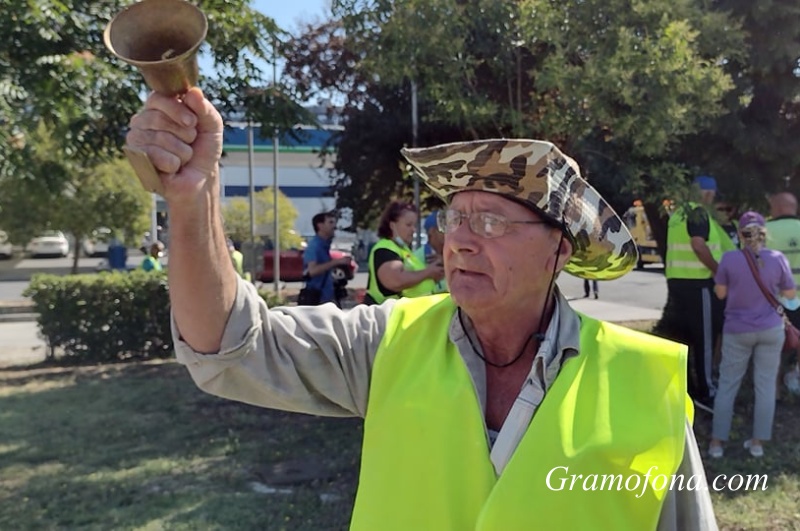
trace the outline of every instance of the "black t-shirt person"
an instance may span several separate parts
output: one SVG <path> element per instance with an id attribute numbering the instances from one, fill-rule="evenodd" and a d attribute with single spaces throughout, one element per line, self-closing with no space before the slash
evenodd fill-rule
<path id="1" fill-rule="evenodd" d="M 376 250 L 373 254 L 373 258 L 374 266 L 373 271 L 375 272 L 377 285 L 380 292 L 384 297 L 399 296 L 400 292 L 393 291 L 384 286 L 381 282 L 377 272 L 384 263 L 395 261 L 402 261 L 402 257 L 393 251 L 385 248 L 381 248 Z M 374 304 L 374 302 L 368 293 L 365 297 L 365 301 L 369 304 Z M 367 302 L 368 299 L 371 302 Z"/>

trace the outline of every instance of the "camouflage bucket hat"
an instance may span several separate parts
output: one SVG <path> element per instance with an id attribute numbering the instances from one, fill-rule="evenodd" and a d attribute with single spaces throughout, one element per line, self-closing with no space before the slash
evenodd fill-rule
<path id="1" fill-rule="evenodd" d="M 402 149 L 402 153 L 432 191 L 444 200 L 461 191 L 480 191 L 498 194 L 521 203 L 560 226 L 572 241 L 574 253 L 564 270 L 583 279 L 611 280 L 622 276 L 631 270 L 638 260 L 638 253 L 632 236 L 620 218 L 610 206 L 586 180 L 581 177 L 578 165 L 549 142 L 521 139 L 495 139 L 445 144 L 426 148 Z"/>

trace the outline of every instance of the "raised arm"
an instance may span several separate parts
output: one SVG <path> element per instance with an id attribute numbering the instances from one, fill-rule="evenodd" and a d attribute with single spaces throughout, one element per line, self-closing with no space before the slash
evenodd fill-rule
<path id="1" fill-rule="evenodd" d="M 153 94 L 148 98 L 143 110 L 133 117 L 127 139 L 128 145 L 145 151 L 161 175 L 170 217 L 170 253 L 168 274 L 172 312 L 182 339 L 197 352 L 215 352 L 219 350 L 224 329 L 236 295 L 236 274 L 228 254 L 220 212 L 219 161 L 222 150 L 223 123 L 219 114 L 198 88 L 193 88 L 181 98 Z"/>

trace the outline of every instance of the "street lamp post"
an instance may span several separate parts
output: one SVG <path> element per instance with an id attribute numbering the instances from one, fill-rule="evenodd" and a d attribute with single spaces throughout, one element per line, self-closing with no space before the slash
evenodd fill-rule
<path id="1" fill-rule="evenodd" d="M 412 78 L 411 83 L 411 96 L 412 118 L 412 148 L 417 147 L 418 131 L 418 116 L 417 87 L 416 82 Z M 414 199 L 414 204 L 417 211 L 417 222 L 415 244 L 417 248 L 421 245 L 421 221 L 420 198 L 420 192 L 419 179 L 413 171 Z"/>

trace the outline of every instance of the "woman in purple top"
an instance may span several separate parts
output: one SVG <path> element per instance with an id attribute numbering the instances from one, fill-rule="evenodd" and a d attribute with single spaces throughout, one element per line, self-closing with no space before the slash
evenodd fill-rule
<path id="1" fill-rule="evenodd" d="M 709 451 L 711 457 L 718 458 L 723 456 L 723 442 L 728 439 L 732 418 L 734 401 L 752 356 L 755 398 L 752 438 L 745 441 L 744 445 L 754 457 L 761 457 L 763 453 L 762 441 L 770 440 L 775 406 L 776 381 L 784 337 L 783 320 L 759 288 L 744 253 L 749 253 L 754 259 L 763 283 L 777 298 L 779 294 L 788 299 L 795 299 L 795 285 L 787 259 L 781 252 L 764 248 L 766 237 L 765 219 L 759 214 L 753 211 L 742 214 L 739 224 L 739 232 L 742 250 L 728 251 L 723 255 L 715 275 L 715 293 L 721 299 L 726 299 L 718 390 L 715 398 L 712 434 Z"/>

